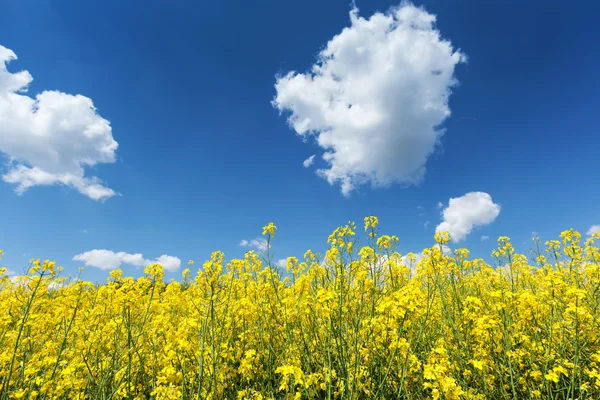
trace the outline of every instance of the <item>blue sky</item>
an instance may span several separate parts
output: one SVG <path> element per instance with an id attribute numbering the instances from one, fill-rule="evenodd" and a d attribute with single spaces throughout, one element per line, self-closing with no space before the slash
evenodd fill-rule
<path id="1" fill-rule="evenodd" d="M 189 259 L 202 261 L 219 248 L 230 258 L 241 256 L 246 249 L 239 241 L 257 239 L 264 224 L 272 220 L 279 227 L 273 250 L 276 258 L 302 254 L 306 249 L 323 250 L 330 230 L 350 220 L 360 223 L 365 215 L 378 215 L 384 232 L 399 235 L 402 254 L 429 246 L 450 200 L 475 191 L 490 194 L 456 202 L 446 216 L 451 226 L 466 234 L 455 246 L 471 248 L 474 256 L 488 256 L 498 235 L 510 235 L 519 250 L 526 251 L 533 231 L 545 239 L 555 238 L 561 230 L 573 227 L 584 233 L 600 221 L 597 160 L 600 147 L 600 80 L 596 78 L 600 57 L 600 26 L 595 22 L 600 6 L 594 2 L 474 1 L 416 1 L 421 16 L 435 15 L 440 42 L 451 41 L 451 50 L 445 53 L 434 45 L 431 62 L 442 67 L 434 75 L 449 85 L 432 84 L 415 63 L 408 72 L 403 63 L 422 51 L 412 24 L 404 25 L 407 41 L 400 45 L 389 36 L 366 36 L 350 19 L 351 4 L 345 0 L 290 2 L 262 1 L 240 2 L 147 1 L 143 3 L 25 0 L 0 2 L 0 44 L 19 58 L 10 62 L 5 80 L 26 69 L 33 79 L 23 95 L 33 98 L 46 89 L 91 98 L 99 117 L 70 96 L 46 100 L 60 103 L 59 115 L 72 117 L 79 112 L 109 121 L 101 136 L 119 142 L 116 151 L 85 140 L 76 125 L 50 147 L 35 142 L 27 124 L 13 128 L 10 108 L 0 114 L 0 150 L 3 154 L 0 187 L 1 224 L 0 247 L 7 253 L 2 263 L 14 271 L 22 271 L 30 257 L 53 258 L 71 274 L 83 263 L 72 257 L 96 249 L 143 255 L 143 262 L 166 254 L 183 260 L 180 270 L 166 275 L 176 277 Z M 314 81 L 299 89 L 285 84 L 287 72 L 296 71 L 308 79 L 319 54 L 346 27 L 358 37 L 338 44 L 355 55 L 345 60 L 341 55 L 327 65 L 347 91 L 334 101 L 355 107 L 357 122 L 342 112 L 341 119 L 316 105 L 302 93 L 332 94 Z M 386 13 L 393 20 L 398 2 L 357 0 L 358 18 L 376 25 L 374 12 Z M 422 112 L 417 94 L 438 91 L 436 112 L 451 111 L 449 118 Z M 379 65 L 355 54 L 391 59 L 392 72 L 381 73 Z M 405 164 L 418 152 L 424 152 L 424 174 Z M 108 271 L 87 266 L 84 278 L 103 281 Z M 339 147 L 334 162 L 322 159 L 329 138 Z M 388 121 L 387 130 L 361 125 L 372 116 Z M 94 156 L 95 166 L 80 166 L 87 150 Z M 343 178 L 353 183 L 348 195 L 340 193 Z M 123 263 L 124 272 L 137 276 L 141 269 Z M 100 201 L 92 199 L 107 190 L 118 194 Z M 444 135 L 425 127 L 439 121 Z M 49 174 L 25 178 L 22 173 L 35 170 Z M 311 134 L 302 133 L 301 121 L 317 130 Z M 329 171 L 333 185 L 317 173 L 318 169 Z M 296 109 L 298 126 L 285 121 Z M 69 184 L 48 184 L 60 174 Z M 25 181 L 32 185 L 21 194 L 15 192 Z M 303 161 L 315 154 L 314 165 L 303 167 Z M 50 150 L 61 153 L 61 161 L 52 161 Z M 452 93 L 447 104 L 441 95 L 448 87 Z M 429 155 L 426 140 L 438 140 Z M 333 126 L 334 140 L 323 134 Z M 336 121 L 317 122 L 324 114 Z M 470 215 L 479 205 L 484 215 Z M 367 53 L 357 52 L 356 38 Z M 44 132 L 55 136 L 52 125 Z"/>

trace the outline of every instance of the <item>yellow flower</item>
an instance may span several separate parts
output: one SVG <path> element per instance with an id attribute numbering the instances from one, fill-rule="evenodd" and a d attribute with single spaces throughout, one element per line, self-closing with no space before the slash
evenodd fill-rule
<path id="1" fill-rule="evenodd" d="M 264 226 L 263 229 L 262 235 L 273 237 L 275 236 L 275 230 L 277 229 L 273 222 L 269 222 L 268 225 Z"/>
<path id="2" fill-rule="evenodd" d="M 435 241 L 439 244 L 448 244 L 450 240 L 450 237 L 448 232 L 436 232 L 434 236 Z"/>
<path id="3" fill-rule="evenodd" d="M 27 393 L 27 389 L 20 389 L 10 394 L 9 397 L 12 399 L 23 399 Z"/>
<path id="4" fill-rule="evenodd" d="M 533 371 L 532 370 L 529 374 L 533 379 L 537 381 L 541 379 L 543 375 L 543 373 L 541 371 L 537 370 Z"/>
<path id="5" fill-rule="evenodd" d="M 369 216 L 364 218 L 364 229 L 366 233 L 369 229 L 372 231 L 368 235 L 374 237 L 375 235 L 374 230 L 377 226 L 379 222 L 377 217 L 373 216 Z"/>
<path id="6" fill-rule="evenodd" d="M 544 376 L 546 380 L 551 381 L 556 383 L 559 381 L 559 377 L 557 373 L 553 371 L 551 371 L 545 375 Z"/>
<path id="7" fill-rule="evenodd" d="M 380 250 L 384 250 L 392 248 L 398 241 L 398 238 L 395 236 L 382 235 L 384 236 L 379 237 L 377 241 L 377 246 L 378 246 Z"/>
<path id="8" fill-rule="evenodd" d="M 483 370 L 484 365 L 484 361 L 478 360 L 471 360 L 471 363 L 475 369 L 482 370 Z"/>
<path id="9" fill-rule="evenodd" d="M 188 268 L 187 268 L 182 271 L 182 278 L 185 282 L 185 280 L 189 280 L 191 275 L 191 270 Z"/>
<path id="10" fill-rule="evenodd" d="M 110 279 L 114 281 L 120 281 L 122 278 L 123 274 L 121 269 L 116 269 L 111 271 L 110 270 L 109 275 Z"/>

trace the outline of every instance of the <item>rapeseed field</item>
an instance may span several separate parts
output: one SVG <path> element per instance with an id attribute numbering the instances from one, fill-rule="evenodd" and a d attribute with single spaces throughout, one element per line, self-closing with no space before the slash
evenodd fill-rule
<path id="1" fill-rule="evenodd" d="M 60 268 L 52 261 L 33 260 L 28 275 L 13 279 L 0 272 L 0 399 L 496 399 L 573 399 L 600 398 L 600 265 L 599 232 L 584 240 L 577 231 L 565 230 L 556 241 L 534 241 L 534 251 L 527 255 L 516 253 L 508 237 L 500 237 L 490 263 L 470 258 L 468 249 L 450 249 L 448 234 L 437 233 L 431 247 L 418 254 L 401 255 L 397 251 L 398 238 L 379 233 L 377 217 L 366 217 L 363 230 L 350 223 L 335 230 L 328 238 L 328 250 L 321 256 L 308 250 L 302 259 L 288 257 L 286 270 L 279 270 L 272 261 L 268 249 L 263 255 L 250 250 L 243 258 L 226 262 L 224 253 L 216 251 L 199 267 L 191 260 L 180 281 L 165 282 L 161 265 L 148 265 L 142 278 L 125 277 L 120 270 L 113 270 L 105 284 L 60 278 Z M 275 239 L 276 227 L 270 222 L 262 231 L 269 245 Z"/>

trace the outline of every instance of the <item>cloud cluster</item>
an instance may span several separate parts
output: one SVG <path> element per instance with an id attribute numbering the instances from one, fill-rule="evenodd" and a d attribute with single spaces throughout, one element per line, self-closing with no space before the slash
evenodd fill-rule
<path id="1" fill-rule="evenodd" d="M 448 207 L 444 208 L 442 212 L 443 221 L 436 227 L 436 232 L 448 232 L 452 241 L 457 242 L 464 240 L 474 227 L 492 223 L 500 213 L 501 206 L 493 202 L 491 197 L 488 193 L 480 192 L 471 192 L 459 197 L 450 199 Z"/>
<path id="2" fill-rule="evenodd" d="M 289 112 L 288 124 L 301 136 L 314 135 L 319 146 L 325 150 L 323 158 L 329 166 L 316 172 L 332 185 L 339 183 L 343 194 L 347 195 L 361 185 L 368 184 L 374 187 L 388 186 L 393 183 L 415 184 L 423 178 L 427 159 L 435 149 L 443 132 L 440 126 L 450 114 L 448 103 L 451 90 L 457 83 L 454 74 L 456 65 L 466 60 L 465 55 L 454 49 L 449 41 L 443 39 L 435 26 L 436 17 L 411 4 L 405 3 L 384 14 L 376 13 L 367 19 L 359 16 L 356 8 L 350 14 L 351 25 L 332 38 L 318 55 L 318 60 L 307 73 L 290 72 L 276 79 L 276 96 L 272 103 L 280 112 Z"/>
<path id="3" fill-rule="evenodd" d="M 44 91 L 33 98 L 27 95 L 28 85 L 34 80 L 28 71 L 10 73 L 7 69 L 7 63 L 18 58 L 13 51 L 0 45 L 0 153 L 4 153 L 9 159 L 8 169 L 2 178 L 5 182 L 15 185 L 16 192 L 21 194 L 33 186 L 59 184 L 71 187 L 93 200 L 104 200 L 117 194 L 114 190 L 103 185 L 99 178 L 85 175 L 85 168 L 94 166 L 101 163 L 115 163 L 118 144 L 113 138 L 110 123 L 98 114 L 91 99 L 81 95 L 73 95 L 55 91 Z"/>
<path id="4" fill-rule="evenodd" d="M 127 264 L 140 267 L 146 266 L 153 263 L 160 263 L 166 271 L 174 272 L 180 268 L 181 261 L 178 257 L 166 255 L 162 255 L 154 260 L 147 259 L 140 253 L 131 254 L 124 252 L 115 252 L 110 250 L 100 249 L 96 249 L 73 256 L 73 260 L 83 262 L 85 266 L 95 267 L 104 270 L 111 270 L 119 268 L 123 264 Z"/>

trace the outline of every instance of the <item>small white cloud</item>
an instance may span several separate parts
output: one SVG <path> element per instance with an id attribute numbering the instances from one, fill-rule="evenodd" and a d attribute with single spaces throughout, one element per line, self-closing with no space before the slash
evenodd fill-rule
<path id="1" fill-rule="evenodd" d="M 533 241 L 539 240 L 540 238 L 540 236 L 538 232 L 532 231 L 531 233 L 532 237 L 531 235 Z"/>
<path id="2" fill-rule="evenodd" d="M 6 269 L 5 274 L 6 276 L 10 278 L 11 282 L 16 283 L 18 278 L 21 276 L 23 276 L 23 274 L 20 274 L 15 271 L 10 269 Z"/>
<path id="3" fill-rule="evenodd" d="M 481 237 L 481 241 L 485 241 L 489 240 L 489 236 L 483 235 Z"/>
<path id="4" fill-rule="evenodd" d="M 587 235 L 590 236 L 596 233 L 600 232 L 600 224 L 598 225 L 592 225 L 587 232 Z"/>
<path id="5" fill-rule="evenodd" d="M 13 277 L 17 276 L 19 274 L 16 271 L 6 268 L 4 272 L 5 275 L 12 278 Z"/>
<path id="6" fill-rule="evenodd" d="M 499 214 L 501 207 L 493 202 L 491 197 L 488 193 L 480 192 L 470 192 L 461 197 L 449 199 L 449 206 L 442 211 L 443 220 L 436 228 L 436 232 L 448 232 L 453 242 L 459 242 L 465 239 L 475 226 L 480 226 L 489 224 L 493 222 Z"/>
<path id="7" fill-rule="evenodd" d="M 425 226 L 423 227 L 427 227 L 429 225 L 429 221 L 425 221 L 423 225 Z"/>
<path id="8" fill-rule="evenodd" d="M 54 280 L 48 285 L 48 290 L 52 291 L 55 290 L 59 290 L 68 286 L 68 282 L 66 280 L 62 281 L 58 281 Z"/>
<path id="9" fill-rule="evenodd" d="M 386 14 L 376 13 L 368 18 L 359 17 L 356 7 L 350 13 L 350 25 L 330 39 L 318 56 L 318 60 L 307 73 L 290 72 L 276 78 L 276 96 L 271 104 L 281 112 L 289 112 L 288 124 L 301 136 L 314 135 L 317 143 L 324 151 L 323 158 L 328 166 L 317 171 L 318 175 L 327 180 L 331 185 L 340 184 L 342 193 L 348 195 L 359 186 L 369 184 L 373 187 L 385 187 L 394 183 L 415 184 L 424 179 L 426 161 L 436 148 L 444 131 L 440 126 L 450 114 L 448 102 L 452 89 L 457 83 L 454 74 L 455 67 L 466 59 L 465 55 L 454 49 L 450 42 L 442 38 L 435 26 L 436 17 L 422 9 L 404 1 L 401 6 L 390 9 Z"/>
<path id="10" fill-rule="evenodd" d="M 180 268 L 181 262 L 181 261 L 178 257 L 166 255 L 161 255 L 152 262 L 161 264 L 166 271 L 176 271 Z"/>
<path id="11" fill-rule="evenodd" d="M 267 240 L 263 238 L 256 238 L 258 239 L 253 239 L 249 241 L 247 240 L 241 240 L 239 245 L 243 247 L 247 247 L 254 248 L 260 251 L 266 251 L 268 246 Z"/>
<path id="12" fill-rule="evenodd" d="M 444 207 L 444 204 L 440 201 L 438 201 L 436 208 L 440 210 Z"/>
<path id="13" fill-rule="evenodd" d="M 33 186 L 56 185 L 65 185 L 77 190 L 82 194 L 94 200 L 105 200 L 117 194 L 114 190 L 103 185 L 99 178 L 85 176 L 85 169 L 101 163 L 115 163 L 118 144 L 113 138 L 110 123 L 98 114 L 91 99 L 81 95 L 72 95 L 57 91 L 43 91 L 33 98 L 26 94 L 29 85 L 33 79 L 28 70 L 12 73 L 7 70 L 7 63 L 18 58 L 13 51 L 0 45 L 0 150 L 9 160 L 8 169 L 2 178 L 5 182 L 15 185 L 15 191 L 20 195 Z"/>
<path id="14" fill-rule="evenodd" d="M 171 272 L 178 270 L 181 264 L 181 260 L 177 257 L 167 255 L 163 255 L 153 260 L 147 259 L 140 253 L 131 254 L 124 252 L 115 252 L 110 250 L 100 249 L 95 249 L 74 256 L 72 260 L 84 262 L 84 266 L 94 267 L 104 270 L 111 270 L 119 268 L 122 264 L 126 264 L 141 267 L 154 263 L 162 264 L 164 269 Z"/>
<path id="15" fill-rule="evenodd" d="M 313 164 L 315 156 L 314 154 L 303 161 L 303 167 L 306 168 L 310 167 Z"/>
<path id="16" fill-rule="evenodd" d="M 276 262 L 277 267 L 279 267 L 281 269 L 285 269 L 287 266 L 287 259 L 281 259 Z"/>

